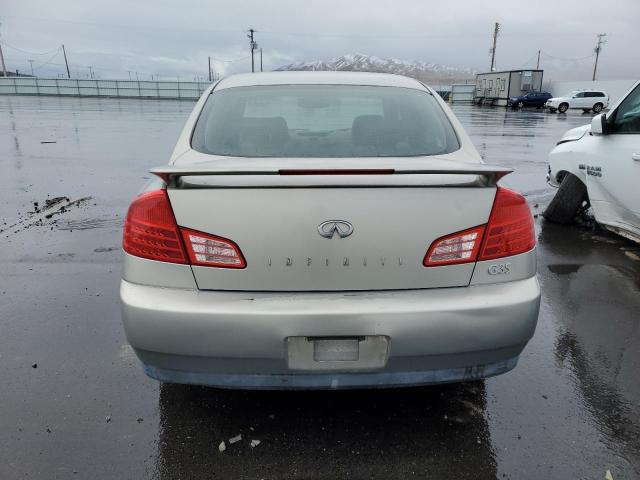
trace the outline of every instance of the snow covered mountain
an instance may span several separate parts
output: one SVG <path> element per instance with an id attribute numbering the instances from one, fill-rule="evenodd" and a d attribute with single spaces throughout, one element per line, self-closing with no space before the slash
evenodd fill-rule
<path id="1" fill-rule="evenodd" d="M 289 64 L 276 69 L 278 71 L 361 71 L 400 74 L 416 78 L 430 83 L 449 83 L 472 79 L 476 73 L 470 69 L 462 69 L 428 62 L 400 60 L 393 58 L 382 58 L 375 56 L 354 53 L 344 55 L 327 61 L 319 60 L 308 62 L 301 62 Z"/>

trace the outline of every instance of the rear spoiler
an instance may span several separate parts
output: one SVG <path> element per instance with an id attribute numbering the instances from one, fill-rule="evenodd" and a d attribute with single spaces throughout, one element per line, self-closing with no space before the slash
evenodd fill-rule
<path id="1" fill-rule="evenodd" d="M 439 161 L 429 168 L 359 168 L 355 169 L 343 168 L 320 169 L 316 168 L 274 169 L 227 168 L 210 163 L 198 165 L 170 165 L 153 168 L 149 171 L 163 180 L 168 186 L 193 188 L 204 187 L 285 187 L 292 186 L 301 187 L 346 186 L 439 186 L 448 185 L 471 186 L 491 186 L 496 184 L 499 179 L 512 172 L 510 168 L 491 166 L 483 164 L 465 164 L 449 161 Z M 177 182 L 185 177 L 209 177 L 200 182 L 194 179 L 187 181 Z M 455 177 L 467 175 L 466 179 Z"/>

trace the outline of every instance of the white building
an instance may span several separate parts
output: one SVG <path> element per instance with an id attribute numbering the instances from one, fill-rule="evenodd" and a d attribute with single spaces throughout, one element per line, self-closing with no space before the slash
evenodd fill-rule
<path id="1" fill-rule="evenodd" d="M 543 75 L 543 70 L 512 70 L 508 71 L 499 71 L 476 74 L 476 86 L 474 99 L 474 103 L 488 104 L 495 105 L 506 106 L 507 100 L 511 97 L 516 97 L 527 93 L 531 91 L 541 91 Z"/>

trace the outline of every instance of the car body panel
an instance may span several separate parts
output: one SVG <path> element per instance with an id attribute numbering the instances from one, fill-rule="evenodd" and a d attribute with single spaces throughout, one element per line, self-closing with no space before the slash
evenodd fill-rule
<path id="1" fill-rule="evenodd" d="M 495 284 L 445 289 L 391 292 L 279 293 L 239 292 L 208 292 L 137 285 L 122 280 L 121 293 L 127 338 L 143 361 L 153 369 L 183 372 L 219 374 L 221 384 L 209 383 L 218 386 L 256 387 L 241 378 L 248 374 L 286 375 L 294 387 L 296 374 L 288 368 L 286 342 L 287 337 L 356 337 L 381 334 L 389 339 L 389 356 L 384 368 L 375 371 L 394 374 L 435 371 L 498 363 L 516 358 L 535 330 L 539 305 L 539 287 L 535 276 L 524 280 Z M 351 365 L 349 369 L 352 373 L 370 372 L 358 368 Z"/>
<path id="2" fill-rule="evenodd" d="M 422 261 L 430 244 L 439 237 L 486 223 L 493 203 L 496 188 L 453 188 L 449 187 L 413 188 L 260 188 L 172 189 L 168 191 L 179 226 L 231 239 L 240 247 L 248 266 L 243 269 L 192 267 L 199 288 L 206 290 L 258 290 L 262 291 L 333 290 L 378 290 L 461 286 L 469 284 L 474 264 L 424 268 Z M 353 233 L 345 238 L 335 235 L 327 239 L 318 233 L 318 225 L 333 218 L 353 224 Z"/>

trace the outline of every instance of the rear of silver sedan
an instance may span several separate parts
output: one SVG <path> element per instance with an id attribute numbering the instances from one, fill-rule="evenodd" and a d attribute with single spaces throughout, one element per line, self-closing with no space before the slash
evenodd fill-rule
<path id="1" fill-rule="evenodd" d="M 431 91 L 415 80 L 383 75 L 289 73 L 231 77 L 204 95 L 186 125 L 170 165 L 152 170 L 158 176 L 132 203 L 125 222 L 123 276 L 121 294 L 125 332 L 148 375 L 161 381 L 238 388 L 346 388 L 408 386 L 484 378 L 514 369 L 521 352 L 535 330 L 539 306 L 533 224 L 526 201 L 519 194 L 495 185 L 508 170 L 484 166 L 450 109 Z"/>

